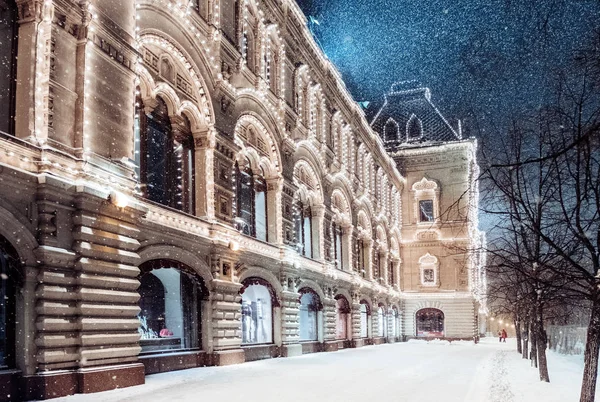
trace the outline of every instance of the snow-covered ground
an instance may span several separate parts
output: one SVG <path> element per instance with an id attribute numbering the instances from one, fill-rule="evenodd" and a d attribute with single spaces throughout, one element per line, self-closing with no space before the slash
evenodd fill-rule
<path id="1" fill-rule="evenodd" d="M 253 402 L 319 401 L 324 402 L 404 401 L 419 402 L 517 402 L 528 401 L 561 402 L 578 401 L 583 361 L 581 357 L 564 356 L 549 352 L 549 362 L 551 383 L 539 383 L 536 369 L 531 368 L 528 361 L 522 360 L 515 350 L 514 340 L 509 339 L 506 344 L 500 344 L 494 339 L 486 339 L 477 346 L 469 342 L 430 342 L 418 341 L 315 354 L 292 358 L 266 360 L 225 367 L 201 368 L 148 376 L 145 385 L 95 394 L 70 396 L 53 400 L 66 402 L 89 401 L 196 401 L 201 400 Z M 596 398 L 600 402 L 600 390 Z"/>

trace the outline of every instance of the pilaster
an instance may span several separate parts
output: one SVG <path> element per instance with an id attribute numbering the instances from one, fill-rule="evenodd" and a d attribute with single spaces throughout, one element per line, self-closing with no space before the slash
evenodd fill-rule
<path id="1" fill-rule="evenodd" d="M 211 220 L 215 218 L 214 185 L 214 149 L 216 144 L 214 131 L 211 129 L 193 133 L 194 141 L 194 165 L 196 178 L 195 185 L 195 189 L 196 215 Z"/>
<path id="2" fill-rule="evenodd" d="M 16 136 L 39 145 L 45 144 L 48 138 L 50 61 L 52 21 L 54 6 L 52 1 L 36 0 L 17 0 L 19 19 L 17 75 L 16 95 L 15 132 Z"/>
<path id="3" fill-rule="evenodd" d="M 209 336 L 208 346 L 209 352 L 212 350 L 212 364 L 217 365 L 226 365 L 244 362 L 245 358 L 244 352 L 241 348 L 242 337 L 241 324 L 241 296 L 239 292 L 242 286 L 241 284 L 232 282 L 227 280 L 214 279 L 212 291 L 209 297 L 210 307 L 210 319 L 212 322 L 212 327 Z"/>

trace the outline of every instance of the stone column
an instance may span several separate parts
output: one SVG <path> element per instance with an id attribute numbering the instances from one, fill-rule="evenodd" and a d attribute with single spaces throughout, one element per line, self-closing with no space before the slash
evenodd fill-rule
<path id="1" fill-rule="evenodd" d="M 296 290 L 295 281 L 284 287 L 282 294 L 281 319 L 281 355 L 285 357 L 297 356 L 302 354 L 302 348 L 299 342 L 299 294 Z"/>
<path id="2" fill-rule="evenodd" d="M 137 251 L 140 246 L 138 240 L 139 230 L 136 226 L 144 211 L 130 198 L 129 205 L 116 206 L 111 197 L 90 188 L 79 187 L 75 198 L 73 216 L 73 249 L 77 256 L 75 263 L 75 284 L 72 308 L 76 315 L 75 325 L 79 331 L 77 354 L 79 392 L 94 392 L 144 383 L 144 366 L 138 362 L 138 355 L 141 350 L 138 331 L 139 321 L 137 317 L 140 311 L 139 304 L 138 281 L 140 259 Z M 108 366 L 98 371 L 97 366 Z M 117 363 L 119 367 L 107 367 Z"/>
<path id="3" fill-rule="evenodd" d="M 400 290 L 400 260 L 397 258 L 392 260 L 392 267 L 394 274 L 394 278 L 393 283 L 389 284 L 396 290 Z"/>
<path id="4" fill-rule="evenodd" d="M 221 366 L 245 362 L 245 354 L 241 347 L 242 338 L 241 309 L 241 295 L 238 293 L 243 285 L 225 280 L 213 279 L 213 289 L 209 299 L 211 312 L 210 319 L 213 327 L 209 329 L 209 349 L 213 349 L 211 363 L 214 365 Z"/>
<path id="5" fill-rule="evenodd" d="M 392 336 L 393 332 L 393 318 L 392 309 L 388 307 L 389 308 L 385 311 L 387 323 L 386 328 L 386 342 L 389 343 L 394 343 L 395 341 L 394 337 Z"/>
<path id="6" fill-rule="evenodd" d="M 352 232 L 353 230 L 352 225 L 347 225 L 342 227 L 342 243 L 343 251 L 342 256 L 343 260 L 342 262 L 344 271 L 352 272 Z"/>
<path id="7" fill-rule="evenodd" d="M 364 251 L 366 258 L 365 267 L 364 267 L 366 271 L 366 275 L 365 279 L 369 280 L 373 280 L 374 278 L 373 273 L 372 258 L 372 254 L 373 242 L 374 241 L 365 239 L 364 241 L 363 239 L 364 245 Z"/>
<path id="8" fill-rule="evenodd" d="M 282 218 L 282 199 L 283 179 L 278 177 L 276 178 L 270 178 L 266 180 L 267 184 L 267 208 L 268 214 L 267 218 L 268 228 L 268 239 L 269 243 L 279 244 L 282 243 L 282 235 L 283 231 Z"/>
<path id="9" fill-rule="evenodd" d="M 36 286 L 38 283 L 38 268 L 30 266 L 23 267 L 24 275 L 23 285 L 20 292 L 17 292 L 17 306 L 21 306 L 17 312 L 16 327 L 16 334 L 31 334 L 31 336 L 18 336 L 16 340 L 15 350 L 19 351 L 22 350 L 23 354 L 16 354 L 16 366 L 21 368 L 24 376 L 29 376 L 35 373 L 36 367 L 36 347 L 34 334 L 36 333 L 35 313 L 35 303 L 30 302 L 35 299 Z"/>
<path id="10" fill-rule="evenodd" d="M 380 284 L 389 284 L 388 271 L 388 254 L 387 250 L 382 252 L 381 251 L 379 256 L 380 262 L 380 276 L 383 280 L 379 280 Z"/>
<path id="11" fill-rule="evenodd" d="M 324 231 L 324 217 L 325 209 L 324 205 L 315 205 L 311 206 L 312 218 L 311 227 L 312 237 L 312 241 L 313 259 L 320 260 L 324 260 L 324 241 L 323 243 L 322 238 Z"/>
<path id="12" fill-rule="evenodd" d="M 365 343 L 364 338 L 361 337 L 361 328 L 360 305 L 360 295 L 356 292 L 352 293 L 351 307 L 351 321 L 352 323 L 351 328 L 347 328 L 352 334 L 352 346 L 356 348 L 364 346 Z"/>
<path id="13" fill-rule="evenodd" d="M 215 217 L 214 174 L 214 159 L 215 137 L 214 130 L 211 129 L 193 133 L 194 138 L 195 176 L 195 210 L 197 216 L 212 219 Z"/>
<path id="14" fill-rule="evenodd" d="M 371 310 L 371 327 L 372 331 L 370 335 L 372 335 L 370 337 L 374 339 L 379 337 L 379 327 L 382 323 L 379 322 L 378 308 L 379 310 L 378 300 L 374 298 L 372 301 Z"/>
<path id="15" fill-rule="evenodd" d="M 334 351 L 338 350 L 338 343 L 336 339 L 336 325 L 337 321 L 336 312 L 336 300 L 330 297 L 331 295 L 329 288 L 327 290 L 326 288 L 327 296 L 322 302 L 323 306 L 323 320 L 324 342 L 324 351 Z"/>
<path id="16" fill-rule="evenodd" d="M 50 60 L 52 24 L 54 6 L 52 2 L 40 0 L 17 0 L 19 18 L 16 103 L 15 118 L 16 122 L 15 131 L 16 137 L 29 140 L 41 145 L 47 141 L 48 135 Z"/>

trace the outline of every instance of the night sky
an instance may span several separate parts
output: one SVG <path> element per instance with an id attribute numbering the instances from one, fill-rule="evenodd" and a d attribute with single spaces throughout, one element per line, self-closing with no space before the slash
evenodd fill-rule
<path id="1" fill-rule="evenodd" d="M 523 110 L 535 108 L 542 104 L 552 77 L 556 70 L 572 57 L 573 51 L 586 45 L 592 31 L 600 26 L 600 1 L 595 0 L 307 0 L 298 0 L 306 16 L 313 15 L 321 24 L 315 27 L 315 33 L 327 56 L 337 65 L 348 87 L 357 101 L 381 99 L 394 81 L 415 80 L 431 88 L 434 102 L 448 118 L 462 118 L 469 134 L 476 135 L 501 129 L 509 118 Z"/>

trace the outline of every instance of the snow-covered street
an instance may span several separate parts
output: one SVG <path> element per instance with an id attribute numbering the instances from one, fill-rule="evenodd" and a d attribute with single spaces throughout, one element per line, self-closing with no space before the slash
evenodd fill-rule
<path id="1" fill-rule="evenodd" d="M 67 402 L 88 401 L 188 401 L 204 400 L 252 402 L 290 401 L 361 402 L 373 400 L 425 402 L 443 401 L 448 402 L 480 401 L 485 402 L 513 402 L 530 401 L 559 402 L 578 401 L 579 386 L 581 381 L 582 357 L 561 356 L 549 351 L 550 384 L 539 383 L 536 371 L 514 351 L 514 339 L 500 345 L 495 339 L 486 339 L 477 345 L 467 342 L 430 342 L 418 341 L 307 355 L 299 357 L 266 360 L 225 367 L 208 367 L 148 376 L 145 385 L 96 394 L 71 396 L 54 400 Z"/>

